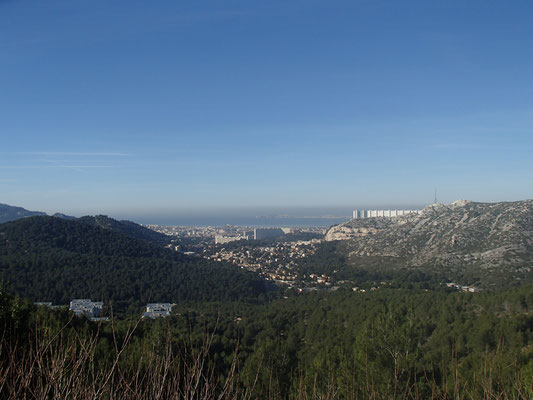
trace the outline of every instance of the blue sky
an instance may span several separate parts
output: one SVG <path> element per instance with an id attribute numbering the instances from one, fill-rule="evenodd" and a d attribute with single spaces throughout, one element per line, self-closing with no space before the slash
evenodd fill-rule
<path id="1" fill-rule="evenodd" d="M 310 208 L 423 205 L 432 202 L 435 187 L 442 203 L 464 198 L 479 201 L 519 200 L 533 197 L 533 4 L 529 1 L 290 1 L 220 1 L 0 0 L 0 202 L 50 212 L 63 212 L 76 215 L 100 213 L 131 216 L 153 213 L 189 213 L 223 209 Z"/>

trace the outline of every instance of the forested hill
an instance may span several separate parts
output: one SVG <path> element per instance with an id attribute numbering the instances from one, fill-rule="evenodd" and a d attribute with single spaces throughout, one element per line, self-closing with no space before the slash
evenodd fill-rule
<path id="1" fill-rule="evenodd" d="M 137 239 L 142 239 L 154 243 L 164 245 L 170 243 L 171 238 L 161 233 L 152 230 L 130 221 L 125 220 L 119 221 L 116 220 L 104 215 L 98 215 L 96 216 L 87 216 L 79 218 L 78 220 L 101 228 L 115 231 Z"/>
<path id="2" fill-rule="evenodd" d="M 20 207 L 11 206 L 6 204 L 0 204 L 0 223 L 2 223 L 27 217 L 39 215 L 46 215 L 44 212 L 30 211 Z"/>
<path id="3" fill-rule="evenodd" d="M 36 301 L 51 301 L 56 304 L 67 304 L 72 298 L 88 298 L 113 301 L 115 310 L 135 309 L 143 304 L 156 301 L 177 302 L 184 300 L 223 300 L 254 299 L 265 291 L 264 282 L 254 275 L 228 264 L 210 262 L 201 258 L 186 256 L 154 244 L 77 220 L 68 220 L 44 216 L 38 216 L 0 224 L 0 278 L 12 292 Z"/>
<path id="4" fill-rule="evenodd" d="M 79 221 L 106 229 L 113 230 L 134 238 L 141 239 L 154 243 L 164 245 L 170 243 L 171 238 L 165 235 L 142 226 L 133 222 L 125 220 L 119 221 L 104 215 L 98 215 L 94 216 L 85 216 L 78 219 Z M 0 223 L 7 222 L 34 216 L 46 216 L 46 213 L 37 211 L 30 211 L 23 208 L 0 203 Z M 57 213 L 52 216 L 63 219 L 73 220 L 78 218 L 61 213 Z"/>

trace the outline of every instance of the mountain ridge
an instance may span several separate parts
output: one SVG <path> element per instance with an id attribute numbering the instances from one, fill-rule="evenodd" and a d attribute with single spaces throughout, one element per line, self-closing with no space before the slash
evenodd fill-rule
<path id="1" fill-rule="evenodd" d="M 25 209 L 21 207 L 13 206 L 6 204 L 0 203 L 0 223 L 8 222 L 22 218 L 41 215 L 46 215 L 46 213 L 38 211 L 32 211 Z"/>
<path id="2" fill-rule="evenodd" d="M 472 273 L 476 275 L 497 275 L 504 273 L 511 275 L 518 280 L 530 275 L 533 270 L 533 200 L 493 203 L 481 203 L 462 200 L 448 205 L 436 204 L 425 207 L 420 214 L 412 214 L 391 218 L 380 218 L 354 219 L 343 224 L 330 228 L 326 235 L 326 241 L 345 240 L 345 251 L 352 265 L 372 264 L 378 266 L 386 266 L 399 265 L 407 267 L 424 268 L 442 271 Z"/>
<path id="3" fill-rule="evenodd" d="M 133 238 L 144 240 L 153 243 L 161 245 L 166 245 L 170 243 L 172 239 L 168 236 L 150 229 L 131 221 L 125 220 L 116 220 L 105 215 L 97 215 L 95 216 L 86 216 L 78 218 L 77 220 L 103 229 L 112 230 Z"/>
<path id="4" fill-rule="evenodd" d="M 56 213 L 51 216 L 65 220 L 77 220 L 95 226 L 116 231 L 131 237 L 144 240 L 161 245 L 166 245 L 171 242 L 171 238 L 161 233 L 157 232 L 131 221 L 125 220 L 116 220 L 105 215 L 85 216 L 79 218 L 61 213 Z M 48 216 L 48 213 L 37 211 L 30 211 L 20 207 L 0 203 L 0 224 L 24 218 L 36 216 Z"/>

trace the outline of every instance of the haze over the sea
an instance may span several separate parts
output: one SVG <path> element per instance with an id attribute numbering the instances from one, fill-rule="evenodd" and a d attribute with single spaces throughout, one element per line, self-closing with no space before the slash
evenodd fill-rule
<path id="1" fill-rule="evenodd" d="M 245 208 L 236 208 L 169 210 L 155 210 L 149 213 L 118 213 L 109 215 L 114 218 L 131 220 L 143 224 L 190 226 L 219 226 L 230 225 L 256 227 L 303 227 L 318 226 L 327 227 L 344 222 L 352 218 L 353 209 L 374 209 L 370 206 L 362 206 L 360 207 L 343 207 L 271 208 L 259 208 L 255 207 Z M 422 205 L 403 205 L 401 206 L 388 206 L 383 209 L 422 209 Z"/>

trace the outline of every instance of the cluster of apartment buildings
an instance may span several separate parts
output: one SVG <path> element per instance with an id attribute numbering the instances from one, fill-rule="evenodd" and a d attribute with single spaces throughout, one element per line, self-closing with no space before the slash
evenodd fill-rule
<path id="1" fill-rule="evenodd" d="M 383 217 L 390 218 L 414 213 L 416 214 L 420 214 L 422 210 L 368 210 L 362 209 L 364 210 L 353 210 L 353 219 L 363 219 L 368 218 Z"/>

